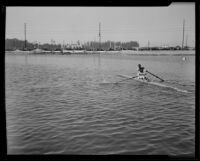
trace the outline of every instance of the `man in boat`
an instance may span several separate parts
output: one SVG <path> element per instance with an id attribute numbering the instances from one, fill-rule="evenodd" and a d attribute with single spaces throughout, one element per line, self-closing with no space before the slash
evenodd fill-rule
<path id="1" fill-rule="evenodd" d="M 142 64 L 138 64 L 138 71 L 137 76 L 138 74 L 138 79 L 149 81 L 150 81 L 146 76 L 146 72 L 145 68 L 140 65 Z"/>

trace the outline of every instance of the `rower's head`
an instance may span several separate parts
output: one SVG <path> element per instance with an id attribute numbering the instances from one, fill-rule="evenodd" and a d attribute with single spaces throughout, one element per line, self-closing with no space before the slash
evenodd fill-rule
<path id="1" fill-rule="evenodd" d="M 141 67 L 141 64 L 138 64 L 138 67 Z"/>

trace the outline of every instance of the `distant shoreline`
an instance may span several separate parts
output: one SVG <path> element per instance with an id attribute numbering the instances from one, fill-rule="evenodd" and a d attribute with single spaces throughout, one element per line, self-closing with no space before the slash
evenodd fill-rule
<path id="1" fill-rule="evenodd" d="M 21 55 L 91 55 L 95 54 L 110 55 L 129 55 L 146 56 L 191 56 L 195 55 L 196 50 L 182 50 L 172 51 L 168 50 L 150 51 L 134 51 L 130 50 L 116 51 L 83 51 L 77 50 L 71 51 L 71 50 L 63 53 L 61 52 L 53 52 L 53 53 L 50 51 L 35 52 L 33 51 L 5 51 L 6 54 Z"/>

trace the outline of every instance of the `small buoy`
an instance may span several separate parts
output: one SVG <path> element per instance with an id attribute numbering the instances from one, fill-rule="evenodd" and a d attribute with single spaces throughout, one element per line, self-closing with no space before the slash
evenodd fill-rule
<path id="1" fill-rule="evenodd" d="M 186 57 L 183 57 L 182 60 L 185 61 L 186 61 Z"/>

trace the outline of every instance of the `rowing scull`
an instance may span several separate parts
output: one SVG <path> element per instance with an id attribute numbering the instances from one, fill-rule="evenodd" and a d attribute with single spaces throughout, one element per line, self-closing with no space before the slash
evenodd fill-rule
<path id="1" fill-rule="evenodd" d="M 139 79 L 137 77 L 132 79 L 140 82 L 154 85 L 167 88 L 170 88 L 180 92 L 189 93 L 187 90 L 185 90 L 174 87 L 161 83 L 152 81 L 150 81 Z M 132 76 L 124 75 L 123 75 L 116 75 L 124 78 L 130 78 L 131 80 Z"/>

